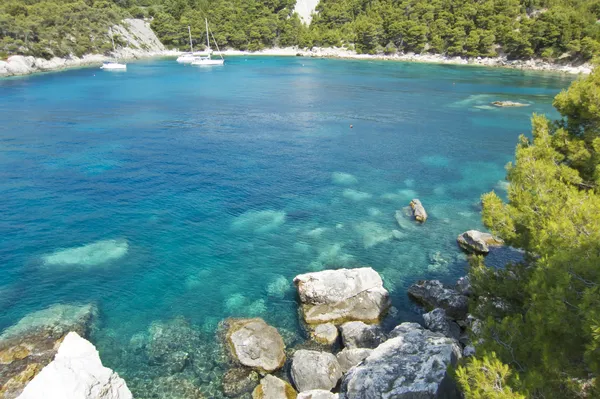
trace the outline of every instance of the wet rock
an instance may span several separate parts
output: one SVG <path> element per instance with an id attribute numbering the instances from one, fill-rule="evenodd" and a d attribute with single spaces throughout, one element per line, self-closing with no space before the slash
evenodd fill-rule
<path id="1" fill-rule="evenodd" d="M 336 326 L 332 323 L 318 324 L 311 332 L 311 336 L 313 340 L 319 343 L 326 345 L 333 345 L 337 341 L 338 335 L 338 330 Z"/>
<path id="2" fill-rule="evenodd" d="M 472 285 L 471 285 L 469 276 L 463 276 L 458 279 L 456 286 L 456 290 L 461 294 L 467 296 L 471 296 L 473 293 Z"/>
<path id="3" fill-rule="evenodd" d="M 298 394 L 297 399 L 338 399 L 339 395 L 326 390 L 309 390 L 311 391 L 300 392 L 302 393 Z"/>
<path id="4" fill-rule="evenodd" d="M 22 391 L 27 383 L 33 379 L 42 369 L 52 361 L 63 339 L 69 331 L 77 332 L 80 336 L 87 337 L 97 314 L 97 308 L 91 304 L 85 305 L 73 305 L 57 304 L 43 310 L 28 314 L 13 326 L 6 329 L 0 337 L 0 397 L 8 399 L 16 398 Z"/>
<path id="5" fill-rule="evenodd" d="M 352 399 L 375 398 L 433 398 L 458 399 L 460 395 L 452 379 L 446 372 L 448 366 L 456 364 L 461 355 L 460 349 L 454 340 L 444 337 L 440 334 L 426 330 L 415 323 L 405 323 L 396 329 L 397 336 L 388 340 L 375 349 L 361 364 L 351 369 L 342 380 L 340 398 Z"/>
<path id="6" fill-rule="evenodd" d="M 448 319 L 445 311 L 441 308 L 437 308 L 432 311 L 428 313 L 423 314 L 424 323 L 426 328 L 434 332 L 440 333 L 447 337 L 459 340 L 461 331 L 459 325 L 453 321 Z"/>
<path id="7" fill-rule="evenodd" d="M 519 103 L 520 102 L 506 101 L 495 101 L 491 103 L 491 104 L 498 107 L 524 107 L 529 106 L 529 104 Z"/>
<path id="8" fill-rule="evenodd" d="M 431 309 L 440 307 L 445 310 L 448 316 L 456 320 L 461 320 L 466 318 L 468 309 L 468 298 L 454 290 L 444 287 L 440 281 L 436 280 L 422 280 L 410 286 L 408 290 L 408 295 L 413 299 Z"/>
<path id="9" fill-rule="evenodd" d="M 426 211 L 424 207 L 419 199 L 413 199 L 409 204 L 412 210 L 413 216 L 414 217 L 416 221 L 423 223 L 427 220 L 428 216 Z"/>
<path id="10" fill-rule="evenodd" d="M 299 275 L 295 277 L 294 281 L 300 297 L 304 319 L 309 324 L 318 324 L 331 322 L 335 324 L 340 324 L 347 321 L 357 321 L 376 322 L 382 317 L 389 307 L 390 303 L 388 291 L 383 287 L 383 282 L 378 273 L 371 268 L 366 268 L 330 270 Z"/>
<path id="11" fill-rule="evenodd" d="M 243 367 L 239 367 L 228 370 L 224 375 L 222 381 L 222 386 L 224 394 L 228 397 L 237 397 L 245 393 L 252 392 L 259 383 L 259 374 L 251 369 Z"/>
<path id="12" fill-rule="evenodd" d="M 457 238 L 458 245 L 464 250 L 468 252 L 480 254 L 485 254 L 489 253 L 489 247 L 494 247 L 501 246 L 505 243 L 500 239 L 495 237 L 491 234 L 482 232 L 475 230 L 469 230 L 459 235 Z"/>
<path id="13" fill-rule="evenodd" d="M 364 359 L 370 355 L 373 349 L 363 348 L 359 348 L 351 349 L 345 348 L 336 355 L 336 360 L 337 359 L 339 363 L 343 373 L 345 373 L 353 367 L 361 363 Z"/>
<path id="14" fill-rule="evenodd" d="M 251 319 L 229 319 L 226 321 L 227 329 L 227 341 L 232 357 L 238 362 L 245 366 L 253 368 L 262 372 L 272 372 L 282 367 L 285 361 L 285 346 L 282 338 L 278 331 L 273 327 L 268 325 L 263 319 L 257 318 Z"/>
<path id="15" fill-rule="evenodd" d="M 82 338 L 76 332 L 69 332 L 60 345 L 54 360 L 45 367 L 29 383 L 18 398 L 23 399 L 37 399 L 41 398 L 54 399 L 76 398 L 89 399 L 129 399 L 133 398 L 124 380 L 119 377 L 117 373 L 103 366 L 96 348 L 88 341 Z"/>
<path id="16" fill-rule="evenodd" d="M 294 399 L 297 397 L 297 393 L 289 383 L 271 375 L 266 375 L 260 382 L 260 384 L 254 390 L 252 394 L 252 399 Z"/>
<path id="17" fill-rule="evenodd" d="M 357 321 L 342 324 L 340 327 L 343 345 L 348 349 L 361 348 L 375 348 L 385 340 L 385 336 L 381 328 L 377 325 L 369 325 L 363 322 Z"/>
<path id="18" fill-rule="evenodd" d="M 336 386 L 342 375 L 341 368 L 335 356 L 330 353 L 306 350 L 299 350 L 294 353 L 292 360 L 291 373 L 293 382 L 299 392 L 317 389 L 330 390 Z"/>

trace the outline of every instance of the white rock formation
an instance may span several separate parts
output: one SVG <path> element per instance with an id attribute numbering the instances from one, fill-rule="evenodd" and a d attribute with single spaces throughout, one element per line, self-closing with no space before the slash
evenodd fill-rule
<path id="1" fill-rule="evenodd" d="M 300 17 L 301 21 L 307 25 L 311 25 L 310 24 L 312 20 L 312 15 L 315 11 L 316 7 L 320 0 L 297 0 L 295 6 L 294 11 L 297 12 Z"/>
<path id="2" fill-rule="evenodd" d="M 96 348 L 88 341 L 82 338 L 76 332 L 70 332 L 61 344 L 54 360 L 43 369 L 26 387 L 18 399 L 132 399 L 133 397 L 124 380 L 112 370 L 103 366 Z"/>

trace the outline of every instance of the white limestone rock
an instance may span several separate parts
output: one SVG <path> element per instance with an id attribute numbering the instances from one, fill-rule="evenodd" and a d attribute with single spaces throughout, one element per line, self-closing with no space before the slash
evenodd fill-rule
<path id="1" fill-rule="evenodd" d="M 291 370 L 291 374 L 293 382 L 299 392 L 307 391 L 317 389 L 330 390 L 335 387 L 342 376 L 341 368 L 335 356 L 331 353 L 308 350 L 297 350 L 293 356 Z"/>
<path id="2" fill-rule="evenodd" d="M 103 366 L 96 348 L 88 341 L 82 338 L 76 332 L 70 332 L 61 344 L 54 360 L 49 364 L 26 386 L 19 399 L 132 399 L 133 397 L 124 380 L 112 370 Z"/>

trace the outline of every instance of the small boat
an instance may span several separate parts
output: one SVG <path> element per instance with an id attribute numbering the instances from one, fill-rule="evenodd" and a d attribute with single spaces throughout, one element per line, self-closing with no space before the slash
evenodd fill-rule
<path id="1" fill-rule="evenodd" d="M 206 26 L 207 42 L 207 50 L 208 54 L 205 56 L 195 57 L 191 63 L 192 65 L 197 66 L 215 66 L 224 65 L 224 60 L 220 51 L 217 43 L 213 35 L 213 40 L 218 52 L 221 59 L 212 59 L 211 57 L 212 51 L 210 47 L 210 35 L 212 34 L 209 30 L 207 19 L 205 19 Z"/>
<path id="2" fill-rule="evenodd" d="M 100 68 L 104 70 L 120 70 L 122 71 L 127 69 L 127 65 L 123 63 L 119 63 L 118 60 L 114 60 L 116 61 L 108 61 L 104 62 L 102 66 Z M 109 31 L 111 38 L 113 49 L 113 53 L 115 53 L 116 49 L 112 32 L 112 29 L 109 28 Z"/>

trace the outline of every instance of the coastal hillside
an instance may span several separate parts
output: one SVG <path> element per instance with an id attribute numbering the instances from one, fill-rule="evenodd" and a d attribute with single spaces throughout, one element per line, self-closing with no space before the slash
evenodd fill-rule
<path id="1" fill-rule="evenodd" d="M 108 28 L 127 18 L 147 18 L 160 41 L 169 48 L 186 49 L 189 45 L 187 27 L 191 26 L 193 42 L 196 48 L 203 49 L 206 38 L 204 19 L 208 18 L 214 27 L 214 37 L 220 47 L 253 51 L 276 47 L 298 46 L 303 48 L 322 47 L 342 47 L 364 54 L 426 53 L 468 57 L 490 57 L 504 55 L 512 59 L 542 58 L 548 61 L 587 61 L 600 51 L 600 2 L 587 0 L 489 0 L 474 2 L 457 1 L 394 0 L 300 0 L 113 0 L 31 0 L 26 2 L 11 0 L 0 3 L 0 58 L 16 54 L 45 58 L 105 54 L 111 50 Z M 115 40 L 118 46 L 127 46 L 127 39 L 116 31 Z"/>

